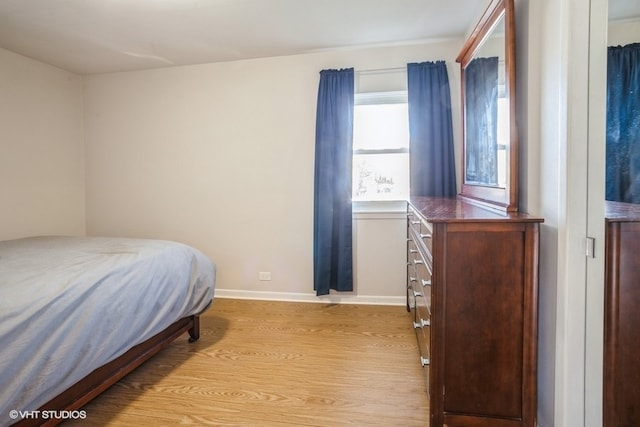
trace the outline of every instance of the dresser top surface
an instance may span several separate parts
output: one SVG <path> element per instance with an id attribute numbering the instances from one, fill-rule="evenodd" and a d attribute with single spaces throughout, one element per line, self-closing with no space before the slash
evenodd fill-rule
<path id="1" fill-rule="evenodd" d="M 419 197 L 410 197 L 409 204 L 430 222 L 485 222 L 489 221 L 504 222 L 543 222 L 541 218 L 533 217 L 523 213 L 504 213 L 490 210 L 474 204 L 455 198 Z"/>
<path id="2" fill-rule="evenodd" d="M 634 204 L 609 201 L 605 201 L 605 218 L 607 222 L 633 222 L 640 221 L 640 204 Z"/>

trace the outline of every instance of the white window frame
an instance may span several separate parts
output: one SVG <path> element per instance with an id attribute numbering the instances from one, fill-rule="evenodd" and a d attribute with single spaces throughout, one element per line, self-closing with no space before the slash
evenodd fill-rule
<path id="1" fill-rule="evenodd" d="M 399 213 L 404 214 L 406 210 L 406 201 L 402 200 L 352 200 L 354 214 Z M 408 92 L 404 90 L 402 91 L 395 91 L 356 93 L 354 97 L 354 105 L 398 104 L 408 104 Z M 404 148 L 388 149 L 354 149 L 352 155 L 367 154 L 396 154 L 409 153 L 409 147 Z"/>

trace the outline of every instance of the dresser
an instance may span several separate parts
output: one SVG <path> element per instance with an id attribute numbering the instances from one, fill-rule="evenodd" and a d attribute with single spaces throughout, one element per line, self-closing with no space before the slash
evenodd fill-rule
<path id="1" fill-rule="evenodd" d="M 455 198 L 412 198 L 407 205 L 407 306 L 417 338 L 420 351 L 419 362 L 423 367 L 426 388 L 429 396 L 431 427 L 450 426 L 489 426 L 494 427 L 535 426 L 536 416 L 538 247 L 540 219 L 517 213 L 498 213 Z"/>
<path id="2" fill-rule="evenodd" d="M 632 426 L 640 426 L 640 234 L 640 205 L 614 202 L 606 202 L 605 223 L 605 275 L 604 348 L 603 414 L 605 427 Z"/>

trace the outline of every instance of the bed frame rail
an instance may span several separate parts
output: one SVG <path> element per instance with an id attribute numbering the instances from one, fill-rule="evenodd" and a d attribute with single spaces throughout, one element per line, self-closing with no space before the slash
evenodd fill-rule
<path id="1" fill-rule="evenodd" d="M 185 332 L 189 333 L 189 342 L 194 342 L 199 339 L 200 331 L 199 315 L 193 315 L 181 319 L 172 324 L 164 330 L 145 341 L 133 347 L 121 356 L 98 368 L 69 388 L 39 408 L 39 411 L 73 411 L 78 410 L 150 358 L 166 347 Z M 29 418 L 17 422 L 14 426 L 24 427 L 31 426 L 54 426 L 60 423 L 65 419 L 51 419 Z"/>

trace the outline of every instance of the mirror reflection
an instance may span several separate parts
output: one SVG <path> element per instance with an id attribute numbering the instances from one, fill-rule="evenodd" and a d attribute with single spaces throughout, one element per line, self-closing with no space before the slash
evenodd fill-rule
<path id="1" fill-rule="evenodd" d="M 509 107 L 505 89 L 505 44 L 504 17 L 501 17 L 493 27 L 464 70 L 465 101 L 465 184 L 499 187 L 506 187 L 507 172 L 506 155 L 509 142 Z"/>
<path id="2" fill-rule="evenodd" d="M 607 60 L 607 88 L 606 97 L 607 101 L 606 158 L 606 200 L 639 204 L 640 200 L 640 30 L 640 5 L 633 2 L 609 1 L 609 20 Z"/>
<path id="3" fill-rule="evenodd" d="M 515 17 L 513 0 L 492 0 L 482 17 L 465 43 L 457 59 L 461 65 L 463 121 L 462 185 L 459 196 L 463 199 L 500 212 L 518 212 L 518 135 L 515 122 L 516 106 L 514 95 L 515 91 Z"/>

